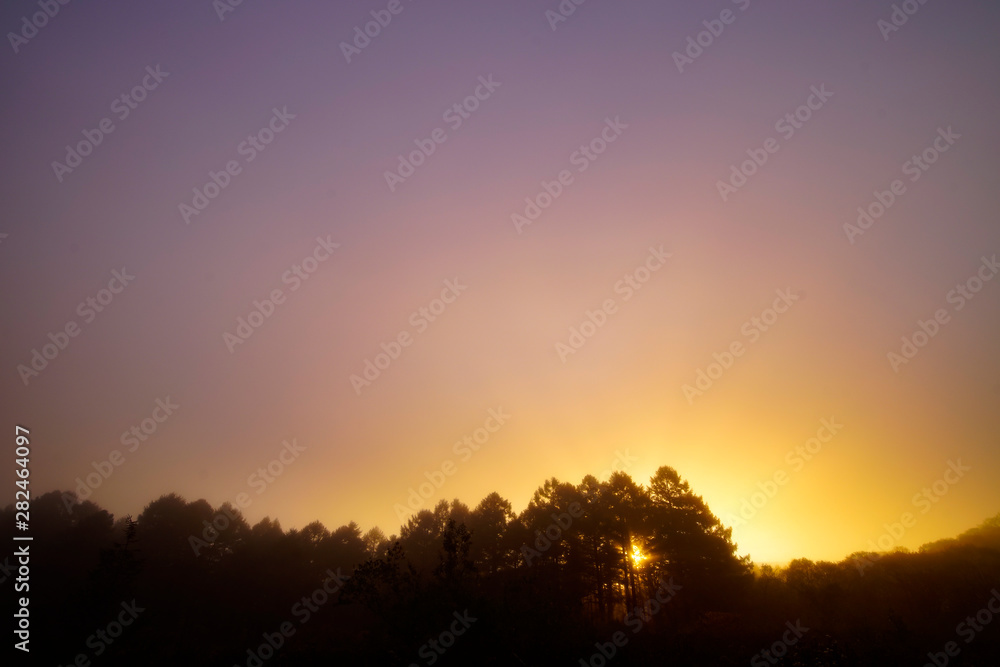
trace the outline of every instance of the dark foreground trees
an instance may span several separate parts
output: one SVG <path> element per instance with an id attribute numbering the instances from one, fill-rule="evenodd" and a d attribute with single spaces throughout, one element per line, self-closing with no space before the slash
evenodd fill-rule
<path id="1" fill-rule="evenodd" d="M 30 599 L 33 659 L 59 665 L 432 665 L 708 665 L 751 664 L 866 665 L 925 664 L 941 653 L 954 664 L 1000 664 L 1000 516 L 954 539 L 927 545 L 920 553 L 856 554 L 838 564 L 798 559 L 781 571 L 739 557 L 730 532 L 672 468 L 662 467 L 645 486 L 618 472 L 602 483 L 590 475 L 576 485 L 549 479 L 537 489 L 521 514 L 494 492 L 472 508 L 456 500 L 413 514 L 395 537 L 351 523 L 331 531 L 318 522 L 288 532 L 270 518 L 251 526 L 236 509 L 168 495 L 151 502 L 137 518 L 115 519 L 91 502 L 74 503 L 68 494 L 49 493 L 33 501 Z M 4 585 L 13 587 L 17 563 L 3 564 Z M 13 527 L 13 507 L 2 511 L 4 526 Z"/>

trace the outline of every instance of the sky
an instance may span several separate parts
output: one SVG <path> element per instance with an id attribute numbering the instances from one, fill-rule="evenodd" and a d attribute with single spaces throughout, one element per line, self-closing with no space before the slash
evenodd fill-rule
<path id="1" fill-rule="evenodd" d="M 997 212 L 1000 7 L 986 3 L 632 2 L 557 3 L 411 0 L 346 3 L 184 0 L 167 4 L 68 3 L 46 18 L 38 3 L 18 0 L 0 9 L 7 44 L 1 57 L 5 214 L 0 225 L 0 409 L 5 424 L 30 428 L 33 492 L 78 489 L 119 517 L 171 491 L 218 506 L 245 493 L 247 520 L 276 517 L 287 530 L 319 519 L 330 529 L 352 521 L 396 534 L 407 513 L 455 497 L 472 506 L 496 490 L 520 511 L 546 478 L 572 482 L 622 469 L 642 484 L 663 464 L 678 469 L 756 562 L 842 558 L 858 550 L 918 546 L 966 530 L 1000 511 L 1000 278 Z"/>

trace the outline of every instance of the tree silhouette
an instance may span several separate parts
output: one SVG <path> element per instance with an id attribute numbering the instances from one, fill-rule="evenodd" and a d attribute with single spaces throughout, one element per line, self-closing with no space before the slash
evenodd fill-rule
<path id="1" fill-rule="evenodd" d="M 502 569 L 511 567 L 515 564 L 516 548 L 509 538 L 509 527 L 515 518 L 511 503 L 495 492 L 486 496 L 469 515 L 469 526 L 472 538 L 471 556 L 477 568 L 484 573 L 492 575 Z"/>
<path id="2" fill-rule="evenodd" d="M 95 504 L 52 491 L 33 500 L 32 515 L 40 539 L 31 561 L 32 620 L 39 627 L 60 627 L 37 650 L 39 659 L 68 665 L 98 628 L 106 628 L 131 601 L 146 611 L 113 642 L 102 646 L 102 664 L 250 665 L 263 640 L 274 664 L 426 664 L 432 654 L 444 664 L 525 665 L 572 664 L 595 653 L 620 631 L 629 641 L 616 647 L 615 665 L 662 664 L 665 655 L 680 665 L 743 663 L 773 644 L 794 618 L 811 630 L 785 652 L 786 664 L 835 665 L 916 664 L 955 638 L 955 624 L 985 608 L 1000 581 L 1000 514 L 957 537 L 928 544 L 915 553 L 856 554 L 838 563 L 796 559 L 783 568 L 754 565 L 738 554 L 730 532 L 672 467 L 660 467 L 645 487 L 618 471 L 602 482 L 588 475 L 577 486 L 551 478 L 537 488 L 520 514 L 498 493 L 487 494 L 472 510 L 459 500 L 443 501 L 410 517 L 395 538 L 350 522 L 330 532 L 319 520 L 287 531 L 268 517 L 251 526 L 235 508 L 167 494 L 149 503 L 135 521 L 130 515 L 118 521 Z M 960 649 L 967 664 L 992 664 L 1000 651 L 998 635 L 982 631 Z M 463 613 L 478 620 L 460 638 L 443 634 Z M 683 586 L 675 601 L 651 603 L 667 581 Z M 289 622 L 293 631 L 274 648 L 276 630 Z M 11 533 L 15 511 L 8 505 L 0 515 Z M 446 654 L 428 653 L 432 642 L 451 642 Z"/>

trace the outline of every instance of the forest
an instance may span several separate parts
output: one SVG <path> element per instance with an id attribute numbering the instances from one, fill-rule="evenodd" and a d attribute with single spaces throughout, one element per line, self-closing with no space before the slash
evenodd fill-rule
<path id="1" fill-rule="evenodd" d="M 1000 514 L 956 537 L 924 545 L 917 552 L 855 553 L 836 563 L 798 559 L 781 568 L 756 564 L 739 553 L 728 529 L 673 468 L 663 466 L 644 486 L 618 471 L 602 482 L 589 475 L 578 484 L 545 480 L 520 514 L 500 495 L 492 492 L 472 508 L 456 499 L 412 514 L 395 536 L 349 523 L 331 531 L 318 521 L 287 531 L 271 517 L 250 525 L 235 507 L 165 495 L 149 503 L 137 517 L 118 517 L 70 492 L 50 492 L 33 500 L 30 589 L 11 596 L 30 596 L 33 659 L 59 665 L 207 665 L 253 667 L 285 665 L 593 665 L 997 665 L 1000 659 L 1000 569 Z M 0 565 L 5 587 L 17 583 L 17 559 L 11 555 Z M 14 507 L 3 509 L 3 524 L 13 537 Z"/>

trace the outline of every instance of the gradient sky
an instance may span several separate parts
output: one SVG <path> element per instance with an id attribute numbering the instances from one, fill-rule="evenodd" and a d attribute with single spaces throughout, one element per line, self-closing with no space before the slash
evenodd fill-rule
<path id="1" fill-rule="evenodd" d="M 1000 279 L 989 282 L 960 310 L 946 297 L 1000 250 L 998 203 L 1000 6 L 978 2 L 928 3 L 885 40 L 877 21 L 890 19 L 893 3 L 742 2 L 679 3 L 590 1 L 552 31 L 546 15 L 558 2 L 402 0 L 402 11 L 348 64 L 339 45 L 389 3 L 245 2 L 220 19 L 210 0 L 165 3 L 69 3 L 27 42 L 1 56 L 5 159 L 0 250 L 2 421 L 31 428 L 34 493 L 71 489 L 117 448 L 125 460 L 90 498 L 120 516 L 170 491 L 217 505 L 249 491 L 248 520 L 277 517 L 286 529 L 318 519 L 331 529 L 349 521 L 398 533 L 396 505 L 448 459 L 457 469 L 424 505 L 455 496 L 472 506 L 494 489 L 522 510 L 534 489 L 550 476 L 575 483 L 631 456 L 627 472 L 644 483 L 659 465 L 673 465 L 724 521 L 740 515 L 741 503 L 781 470 L 788 479 L 754 516 L 734 527 L 734 538 L 757 562 L 839 558 L 869 546 L 908 510 L 917 520 L 894 545 L 910 547 L 961 532 L 1000 510 Z M 231 354 L 222 336 L 276 287 L 287 300 Z M 851 244 L 843 227 L 897 178 L 907 189 L 881 218 Z M 383 174 L 439 127 L 448 139 L 392 193 Z M 519 233 L 510 218 L 566 168 L 574 180 L 538 219 Z M 886 357 L 941 307 L 950 317 L 930 342 L 895 372 Z M 780 149 L 725 202 L 716 184 L 772 136 Z M 177 208 L 235 158 L 242 171 L 187 225 Z M 116 126 L 78 167 L 58 181 L 51 165 L 108 116 Z M 414 341 L 358 396 L 349 380 L 404 330 Z M 580 350 L 561 361 L 556 346 L 609 298 L 619 307 Z M 81 332 L 26 386 L 17 370 L 72 320 Z M 689 402 L 682 389 L 736 340 L 746 350 L 704 394 Z M 727 8 L 736 19 L 681 73 L 672 57 Z M 181 406 L 133 453 L 118 440 L 167 397 Z M 284 106 L 296 118 L 250 163 L 237 148 Z M 661 245 L 672 257 L 628 301 L 614 286 Z M 281 276 L 313 251 L 319 236 L 341 245 L 295 292 Z M 948 127 L 961 137 L 914 183 L 902 167 Z M 76 310 L 124 266 L 136 279 L 91 321 Z M 286 438 L 306 448 L 259 496 L 247 478 L 279 454 Z M 467 461 L 452 449 L 500 406 L 511 418 Z M 608 117 L 628 126 L 582 174 L 570 156 L 600 134 Z M 801 470 L 786 458 L 830 417 L 844 426 Z M 468 288 L 423 332 L 409 319 L 455 279 Z M 169 74 L 124 120 L 111 106 L 157 65 Z M 455 130 L 442 116 L 489 76 L 501 85 Z M 814 85 L 834 94 L 787 140 L 774 124 L 806 102 Z M 743 329 L 773 303 L 780 288 L 801 298 L 755 341 Z M 926 511 L 913 498 L 959 460 L 971 469 Z M 37 4 L 18 0 L 0 9 L 0 27 L 15 32 Z"/>

